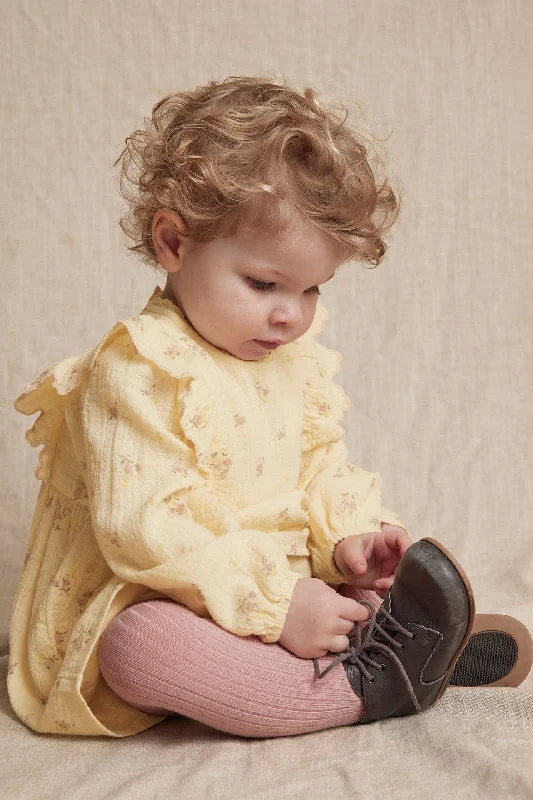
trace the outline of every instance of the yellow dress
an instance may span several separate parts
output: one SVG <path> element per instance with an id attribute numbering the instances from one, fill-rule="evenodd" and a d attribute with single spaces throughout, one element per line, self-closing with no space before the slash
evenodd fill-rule
<path id="1" fill-rule="evenodd" d="M 89 353 L 65 360 L 46 370 L 15 400 L 15 409 L 26 415 L 41 414 L 25 437 L 33 447 L 43 445 L 35 475 L 41 482 L 11 620 L 8 690 L 13 710 L 26 725 L 37 732 L 76 735 L 128 736 L 144 730 L 165 719 L 136 710 L 114 694 L 104 681 L 98 667 L 98 642 L 106 626 L 125 607 L 144 600 L 169 597 L 236 634 L 275 643 L 281 634 L 295 584 L 302 577 L 317 577 L 332 585 L 345 582 L 332 558 L 334 544 L 351 534 L 379 530 L 381 521 L 403 526 L 397 515 L 381 506 L 381 476 L 349 464 L 340 422 L 351 401 L 333 380 L 342 355 L 315 341 L 329 315 L 319 300 L 313 324 L 303 337 L 255 361 L 246 362 L 211 345 L 194 330 L 180 310 L 156 288 L 139 315 L 118 322 Z"/>

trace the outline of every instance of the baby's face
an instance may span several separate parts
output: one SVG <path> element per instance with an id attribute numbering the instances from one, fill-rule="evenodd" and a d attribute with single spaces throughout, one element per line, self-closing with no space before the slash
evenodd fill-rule
<path id="1" fill-rule="evenodd" d="M 176 255 L 164 242 L 165 217 L 157 226 L 154 217 L 153 234 L 160 264 L 168 271 L 167 285 L 163 294 L 179 306 L 197 332 L 212 345 L 242 360 L 255 361 L 265 358 L 271 352 L 255 340 L 276 340 L 287 344 L 301 337 L 312 324 L 319 294 L 316 287 L 330 279 L 343 261 L 338 246 L 303 222 L 294 221 L 290 232 L 275 240 L 257 232 L 236 235 L 190 246 L 190 242 L 182 238 Z M 277 275 L 271 270 L 279 270 L 284 276 Z M 255 288 L 266 283 L 267 289 Z"/>

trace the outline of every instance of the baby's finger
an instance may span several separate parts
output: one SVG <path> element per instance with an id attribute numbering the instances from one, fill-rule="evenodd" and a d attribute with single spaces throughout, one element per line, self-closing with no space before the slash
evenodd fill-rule
<path id="1" fill-rule="evenodd" d="M 374 587 L 385 592 L 385 594 L 394 582 L 395 576 L 393 575 L 387 578 L 381 578 L 374 581 Z"/>

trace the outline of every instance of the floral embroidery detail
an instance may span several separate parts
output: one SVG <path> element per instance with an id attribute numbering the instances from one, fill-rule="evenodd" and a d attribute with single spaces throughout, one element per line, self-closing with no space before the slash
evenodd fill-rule
<path id="1" fill-rule="evenodd" d="M 185 352 L 191 352 L 194 356 L 203 358 L 204 360 L 209 358 L 207 352 L 196 342 L 184 335 L 180 335 L 179 340 L 183 345 L 179 347 L 173 344 L 163 350 L 163 354 L 174 360 L 175 358 L 183 356 Z"/>
<path id="2" fill-rule="evenodd" d="M 237 427 L 244 424 L 246 422 L 246 418 L 239 414 L 234 414 L 234 427 Z"/>
<path id="3" fill-rule="evenodd" d="M 144 321 L 143 321 L 141 316 L 133 316 L 135 317 L 131 317 L 129 321 L 136 327 L 141 331 L 144 332 Z"/>
<path id="4" fill-rule="evenodd" d="M 375 517 L 371 517 L 369 520 L 369 522 L 373 525 L 379 526 L 380 525 L 380 521 L 379 519 Z"/>
<path id="5" fill-rule="evenodd" d="M 353 512 L 355 511 L 357 506 L 356 501 L 356 496 L 354 492 L 346 492 L 340 494 L 343 499 L 342 503 L 335 509 L 335 513 L 339 513 L 343 515 L 345 511 L 348 511 L 349 516 L 353 516 Z"/>
<path id="6" fill-rule="evenodd" d="M 14 669 L 17 665 L 18 667 L 18 662 L 9 662 L 8 672 L 8 676 L 14 674 L 15 669 Z"/>
<path id="7" fill-rule="evenodd" d="M 264 399 L 270 394 L 270 390 L 267 388 L 263 386 L 257 381 L 255 381 L 253 385 L 257 392 L 260 398 L 260 399 Z"/>
<path id="8" fill-rule="evenodd" d="M 59 531 L 63 529 L 61 523 L 69 516 L 71 512 L 71 508 L 69 507 L 68 502 L 60 499 L 55 514 L 53 526 L 53 530 Z"/>
<path id="9" fill-rule="evenodd" d="M 69 572 L 71 573 L 67 572 L 64 576 L 60 577 L 56 576 L 52 582 L 52 586 L 53 586 L 66 594 L 68 594 L 72 588 L 72 584 L 76 577 L 76 573 L 73 571 Z"/>
<path id="10" fill-rule="evenodd" d="M 211 412 L 211 406 L 205 406 L 200 410 L 198 410 L 190 420 L 196 429 L 205 428 L 210 418 Z"/>
<path id="11" fill-rule="evenodd" d="M 263 456 L 258 459 L 256 459 L 254 463 L 256 468 L 256 476 L 259 477 L 263 475 L 264 461 L 264 456 Z"/>
<path id="12" fill-rule="evenodd" d="M 257 599 L 257 594 L 251 590 L 247 595 L 243 598 L 238 606 L 238 611 L 244 615 L 248 615 L 258 610 Z"/>
<path id="13" fill-rule="evenodd" d="M 136 464 L 130 459 L 124 456 L 121 456 L 121 464 L 122 470 L 124 474 L 121 477 L 121 482 L 123 486 L 128 486 L 128 481 L 125 475 L 139 475 L 141 472 L 141 464 Z"/>
<path id="14" fill-rule="evenodd" d="M 53 500 L 53 496 L 50 494 L 47 499 L 44 506 L 47 510 L 51 507 Z"/>
<path id="15" fill-rule="evenodd" d="M 82 626 L 75 636 L 72 638 L 70 643 L 73 648 L 77 651 L 81 651 L 89 642 L 92 636 L 93 628 L 86 629 Z"/>
<path id="16" fill-rule="evenodd" d="M 289 552 L 296 555 L 297 553 L 297 547 L 295 543 L 294 543 L 290 545 Z"/>
<path id="17" fill-rule="evenodd" d="M 108 407 L 109 418 L 114 420 L 118 419 L 118 410 L 117 403 L 118 402 L 114 401 L 112 406 Z"/>
<path id="18" fill-rule="evenodd" d="M 284 425 L 281 431 L 278 432 L 277 435 L 278 440 L 280 440 L 284 438 L 286 438 L 286 426 Z"/>
<path id="19" fill-rule="evenodd" d="M 55 641 L 58 648 L 63 646 L 67 640 L 68 635 L 68 631 L 66 630 L 61 631 L 56 629 L 54 633 Z"/>
<path id="20" fill-rule="evenodd" d="M 80 462 L 80 466 L 82 470 L 82 471 L 85 475 L 87 468 L 87 461 L 84 457 Z"/>
<path id="21" fill-rule="evenodd" d="M 53 722 L 58 728 L 66 732 L 70 730 L 75 727 L 73 723 L 67 723 L 66 721 L 62 720 L 56 720 L 56 718 Z"/>
<path id="22" fill-rule="evenodd" d="M 76 600 L 80 614 L 84 611 L 89 601 L 93 595 L 93 591 L 88 589 L 85 593 L 77 597 Z"/>
<path id="23" fill-rule="evenodd" d="M 264 574 L 270 577 L 277 574 L 277 569 L 275 563 L 262 555 L 260 558 L 260 567 Z"/>
<path id="24" fill-rule="evenodd" d="M 38 654 L 39 662 L 40 660 L 49 672 L 53 664 L 60 661 L 59 656 L 55 653 L 50 655 L 43 653 L 41 650 Z"/>
<path id="25" fill-rule="evenodd" d="M 321 415 L 327 417 L 330 413 L 332 408 L 331 404 L 326 401 L 320 401 L 315 404 L 318 410 Z"/>
<path id="26" fill-rule="evenodd" d="M 278 521 L 282 522 L 288 520 L 290 516 L 289 509 L 288 507 L 285 507 L 282 511 L 278 512 L 277 517 Z"/>
<path id="27" fill-rule="evenodd" d="M 31 548 L 26 551 L 24 559 L 24 567 L 25 567 L 30 558 L 32 553 L 32 549 Z"/>
<path id="28" fill-rule="evenodd" d="M 164 501 L 167 505 L 167 512 L 172 516 L 184 516 L 187 514 L 188 508 L 185 502 L 174 496 L 171 496 L 164 499 Z"/>
<path id="29" fill-rule="evenodd" d="M 180 457 L 175 460 L 171 468 L 171 472 L 185 476 L 188 474 L 188 470 L 185 464 L 185 457 Z"/>
<path id="30" fill-rule="evenodd" d="M 224 479 L 227 475 L 233 462 L 228 456 L 227 451 L 223 450 L 224 451 L 216 451 L 210 455 L 210 464 L 214 472 L 219 478 Z"/>
<path id="31" fill-rule="evenodd" d="M 159 398 L 156 391 L 156 384 L 152 384 L 152 385 L 149 390 L 147 389 L 141 389 L 141 394 L 145 396 L 150 397 L 155 404 L 159 403 Z"/>

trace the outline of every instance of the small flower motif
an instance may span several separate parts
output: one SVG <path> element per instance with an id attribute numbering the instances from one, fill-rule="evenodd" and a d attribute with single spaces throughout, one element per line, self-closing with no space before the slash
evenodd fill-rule
<path id="1" fill-rule="evenodd" d="M 174 461 L 171 470 L 173 473 L 178 474 L 185 476 L 188 474 L 188 470 L 186 466 L 184 457 L 180 457 Z"/>
<path id="2" fill-rule="evenodd" d="M 243 598 L 238 606 L 238 611 L 243 615 L 247 616 L 257 611 L 257 594 L 251 590 L 247 595 Z"/>
<path id="3" fill-rule="evenodd" d="M 246 422 L 246 418 L 243 416 L 237 413 L 238 414 L 234 414 L 234 427 L 237 427 L 242 425 Z"/>
<path id="4" fill-rule="evenodd" d="M 56 629 L 54 633 L 56 646 L 61 647 L 64 645 L 67 639 L 68 633 L 66 630 L 61 631 Z"/>
<path id="5" fill-rule="evenodd" d="M 76 576 L 72 570 L 69 574 L 68 572 L 63 576 L 59 577 L 55 577 L 52 583 L 52 587 L 53 586 L 66 594 L 69 594 Z"/>
<path id="6" fill-rule="evenodd" d="M 144 322 L 141 316 L 135 316 L 130 318 L 130 322 L 137 328 L 141 331 L 143 332 L 144 330 Z"/>
<path id="7" fill-rule="evenodd" d="M 202 408 L 197 410 L 193 417 L 190 420 L 192 424 L 196 429 L 205 428 L 210 418 L 211 414 L 211 406 L 205 406 Z"/>
<path id="8" fill-rule="evenodd" d="M 261 556 L 260 561 L 260 567 L 264 574 L 268 576 L 272 576 L 277 573 L 277 569 L 275 563 L 264 556 Z"/>
<path id="9" fill-rule="evenodd" d="M 71 640 L 71 646 L 77 651 L 81 651 L 89 642 L 91 638 L 93 629 L 92 627 L 86 630 L 82 627 L 77 633 Z"/>
<path id="10" fill-rule="evenodd" d="M 153 398 L 156 394 L 156 384 L 152 384 L 152 386 L 148 389 L 141 389 L 140 393 L 144 396 L 150 397 L 155 400 L 153 401 L 156 402 L 158 401 Z"/>
<path id="11" fill-rule="evenodd" d="M 289 510 L 287 506 L 284 509 L 279 512 L 278 511 L 277 518 L 280 523 L 288 520 L 290 516 Z"/>
<path id="12" fill-rule="evenodd" d="M 258 459 L 257 458 L 254 462 L 256 469 L 256 476 L 259 477 L 263 475 L 264 461 L 264 456 L 263 456 Z"/>
<path id="13" fill-rule="evenodd" d="M 356 502 L 355 493 L 351 492 L 340 493 L 343 499 L 342 503 L 336 508 L 335 513 L 338 513 L 342 515 L 347 511 L 350 517 L 353 516 L 353 512 L 355 512 L 357 506 Z"/>
<path id="14" fill-rule="evenodd" d="M 8 672 L 8 676 L 14 674 L 15 670 L 15 667 L 18 666 L 18 662 L 9 662 Z"/>
<path id="15" fill-rule="evenodd" d="M 286 426 L 284 425 L 281 431 L 277 432 L 277 436 L 278 440 L 280 440 L 284 438 L 286 438 Z"/>
<path id="16" fill-rule="evenodd" d="M 25 567 L 29 560 L 31 556 L 32 550 L 32 548 L 30 548 L 26 551 L 24 559 L 24 567 Z"/>
<path id="17" fill-rule="evenodd" d="M 188 509 L 187 504 L 178 498 L 172 495 L 164 500 L 167 505 L 167 513 L 171 516 L 186 516 Z"/>
<path id="18" fill-rule="evenodd" d="M 225 451 L 217 451 L 211 454 L 210 461 L 211 466 L 214 472 L 219 478 L 224 479 L 227 475 L 231 467 L 233 462 L 228 456 L 227 452 Z"/>
<path id="19" fill-rule="evenodd" d="M 123 486 L 129 485 L 126 476 L 138 476 L 141 472 L 141 465 L 135 463 L 130 459 L 124 456 L 121 456 L 121 466 L 123 474 L 121 476 L 121 482 Z"/>
<path id="20" fill-rule="evenodd" d="M 93 593 L 90 589 L 83 594 L 77 597 L 76 600 L 78 607 L 79 613 L 82 614 L 93 595 Z"/>
<path id="21" fill-rule="evenodd" d="M 264 399 L 270 394 L 270 390 L 267 388 L 263 386 L 257 381 L 253 384 L 257 392 L 260 398 L 260 399 Z"/>
<path id="22" fill-rule="evenodd" d="M 56 719 L 53 721 L 57 728 L 66 732 L 70 731 L 70 730 L 75 727 L 73 723 L 69 723 L 63 720 L 58 720 Z"/>
<path id="23" fill-rule="evenodd" d="M 55 653 L 51 655 L 46 654 L 41 651 L 38 654 L 39 661 L 45 666 L 49 672 L 54 664 L 55 663 L 60 661 L 59 657 Z"/>
<path id="24" fill-rule="evenodd" d="M 325 401 L 319 401 L 316 405 L 318 411 L 321 416 L 328 416 L 331 410 L 331 404 Z"/>

